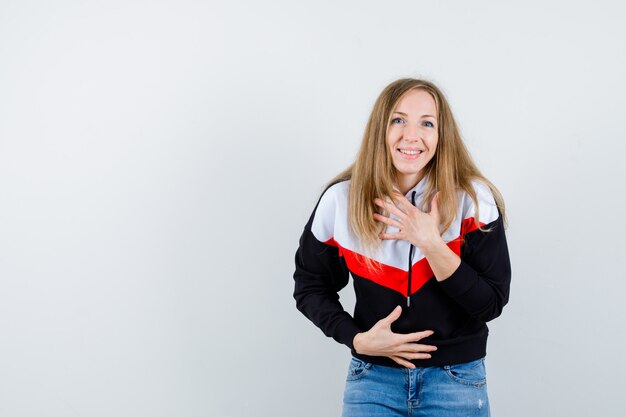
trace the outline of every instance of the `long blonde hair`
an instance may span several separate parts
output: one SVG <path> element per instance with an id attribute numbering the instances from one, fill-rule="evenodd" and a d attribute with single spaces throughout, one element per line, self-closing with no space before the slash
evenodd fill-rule
<path id="1" fill-rule="evenodd" d="M 373 202 L 374 198 L 390 199 L 396 177 L 395 169 L 387 143 L 387 133 L 393 111 L 404 94 L 413 89 L 420 89 L 429 93 L 436 103 L 438 124 L 438 141 L 435 155 L 423 169 L 423 177 L 428 176 L 421 210 L 430 211 L 430 203 L 435 193 L 439 191 L 438 205 L 442 224 L 441 233 L 448 229 L 457 215 L 457 190 L 463 190 L 473 199 L 476 209 L 475 218 L 476 226 L 480 228 L 478 220 L 478 204 L 476 195 L 471 180 L 479 180 L 489 187 L 493 194 L 496 203 L 506 224 L 504 201 L 500 193 L 493 184 L 482 175 L 473 161 L 463 141 L 447 100 L 441 90 L 433 83 L 424 79 L 403 78 L 390 83 L 381 93 L 375 103 L 367 123 L 357 158 L 351 165 L 328 182 L 326 186 L 345 180 L 350 180 L 348 217 L 351 229 L 359 238 L 366 254 L 365 261 L 368 268 L 374 271 L 380 271 L 370 259 L 372 253 L 380 248 L 381 241 L 378 235 L 385 229 L 386 225 L 375 220 L 373 216 L 375 212 L 388 215 Z"/>

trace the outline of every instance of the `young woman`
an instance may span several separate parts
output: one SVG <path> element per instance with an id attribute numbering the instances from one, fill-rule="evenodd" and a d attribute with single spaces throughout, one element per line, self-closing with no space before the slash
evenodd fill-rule
<path id="1" fill-rule="evenodd" d="M 327 335 L 351 349 L 352 357 L 348 368 L 343 403 L 343 416 L 489 416 L 489 411 L 484 360 L 488 333 L 487 322 L 499 316 L 508 299 L 511 271 L 505 232 L 504 202 L 498 190 L 480 173 L 465 147 L 445 96 L 432 82 L 418 79 L 400 79 L 387 86 L 378 97 L 370 116 L 356 161 L 326 185 L 304 229 L 295 257 L 294 296 L 298 309 Z M 337 292 L 348 284 L 351 273 L 357 300 L 353 316 L 343 309 Z"/>

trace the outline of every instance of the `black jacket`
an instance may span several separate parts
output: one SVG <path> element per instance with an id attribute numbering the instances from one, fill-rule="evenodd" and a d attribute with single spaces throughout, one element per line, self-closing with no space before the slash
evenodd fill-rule
<path id="1" fill-rule="evenodd" d="M 424 330 L 434 330 L 433 335 L 418 342 L 437 346 L 430 359 L 411 360 L 417 366 L 437 366 L 471 361 L 485 356 L 488 329 L 485 323 L 499 316 L 508 300 L 511 272 L 508 250 L 502 218 L 489 188 L 481 182 L 473 181 L 479 204 L 479 222 L 490 232 L 482 232 L 474 225 L 475 207 L 469 195 L 459 191 L 458 216 L 442 237 L 450 248 L 461 257 L 461 265 L 448 279 L 439 282 L 435 279 L 427 260 L 419 249 L 404 240 L 386 240 L 382 242 L 382 250 L 372 259 L 381 265 L 383 273 L 372 274 L 361 261 L 364 256 L 359 250 L 359 241 L 349 227 L 347 212 L 350 180 L 335 183 L 324 190 L 303 230 L 295 256 L 295 286 L 293 295 L 298 309 L 328 336 L 349 347 L 353 356 L 372 363 L 396 367 L 402 367 L 389 357 L 361 355 L 355 351 L 352 342 L 357 333 L 367 331 L 379 320 L 387 316 L 398 304 L 403 306 L 403 313 L 391 326 L 392 332 L 409 333 Z M 343 309 L 337 293 L 349 283 L 349 273 L 353 278 L 356 301 L 353 317 Z M 423 195 L 426 183 L 426 177 L 405 195 L 417 207 Z M 389 226 L 387 232 L 396 232 L 397 228 Z M 412 267 L 408 268 L 410 254 Z"/>

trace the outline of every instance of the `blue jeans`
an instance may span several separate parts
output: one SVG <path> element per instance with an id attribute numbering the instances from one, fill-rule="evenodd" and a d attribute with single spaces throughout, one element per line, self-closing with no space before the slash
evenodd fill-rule
<path id="1" fill-rule="evenodd" d="M 368 363 L 352 356 L 348 369 L 343 400 L 343 417 L 401 416 L 406 417 L 422 416 L 437 417 L 467 416 L 486 417 L 490 416 L 487 392 L 484 358 L 461 364 L 441 366 L 409 368 L 396 368 Z"/>

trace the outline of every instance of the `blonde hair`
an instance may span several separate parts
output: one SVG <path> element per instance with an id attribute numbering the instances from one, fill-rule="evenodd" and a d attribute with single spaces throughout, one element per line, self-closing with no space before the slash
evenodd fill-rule
<path id="1" fill-rule="evenodd" d="M 457 214 L 457 190 L 463 190 L 471 197 L 476 208 L 475 217 L 476 226 L 480 228 L 476 192 L 471 184 L 472 180 L 479 180 L 489 187 L 506 225 L 505 209 L 503 198 L 494 185 L 482 175 L 473 161 L 463 141 L 447 100 L 442 91 L 433 83 L 423 79 L 403 78 L 390 83 L 381 93 L 375 103 L 366 126 L 359 151 L 355 161 L 348 167 L 328 182 L 326 186 L 345 180 L 350 180 L 348 216 L 350 226 L 361 242 L 366 265 L 371 271 L 380 271 L 370 259 L 372 253 L 380 248 L 381 241 L 378 234 L 387 227 L 384 223 L 376 221 L 373 216 L 375 212 L 388 215 L 373 202 L 374 198 L 391 199 L 396 173 L 387 143 L 387 132 L 392 118 L 392 114 L 403 95 L 414 88 L 426 91 L 433 97 L 437 109 L 438 141 L 435 155 L 423 169 L 423 177 L 428 176 L 421 210 L 430 211 L 430 203 L 435 193 L 439 191 L 438 205 L 441 217 L 442 233 L 450 227 Z"/>

